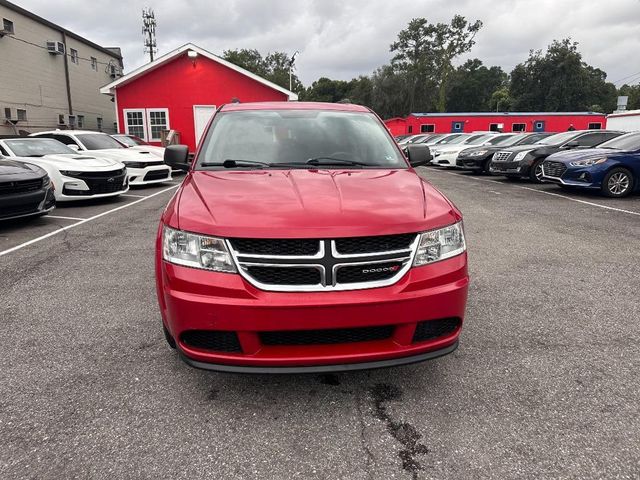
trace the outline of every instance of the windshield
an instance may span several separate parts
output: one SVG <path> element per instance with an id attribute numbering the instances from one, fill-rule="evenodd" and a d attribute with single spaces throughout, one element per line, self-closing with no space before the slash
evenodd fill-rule
<path id="1" fill-rule="evenodd" d="M 116 149 L 121 148 L 125 148 L 123 145 L 113 138 L 108 135 L 96 133 L 97 134 L 80 134 L 76 135 L 88 151 L 89 150 Z"/>
<path id="2" fill-rule="evenodd" d="M 220 166 L 226 161 L 235 161 L 235 166 L 243 161 L 256 163 L 266 167 L 281 165 L 307 167 L 307 161 L 318 165 L 340 167 L 355 165 L 360 167 L 407 168 L 407 163 L 380 121 L 372 113 L 319 110 L 284 110 L 260 110 L 224 112 L 218 113 L 208 131 L 198 158 L 198 167 Z"/>
<path id="3" fill-rule="evenodd" d="M 139 144 L 132 138 L 125 135 L 117 135 L 113 137 L 121 143 L 131 147 L 138 146 Z"/>
<path id="4" fill-rule="evenodd" d="M 466 137 L 461 134 L 455 134 L 451 135 L 448 135 L 436 142 L 436 145 L 450 144 L 457 143 L 460 141 L 464 140 Z"/>
<path id="5" fill-rule="evenodd" d="M 478 136 L 473 136 L 468 138 L 463 144 L 470 145 L 481 145 L 488 141 L 490 138 L 494 136 L 495 135 L 482 135 Z"/>
<path id="6" fill-rule="evenodd" d="M 635 132 L 633 133 L 629 133 L 615 138 L 599 145 L 598 148 L 603 148 L 616 149 L 630 151 L 636 150 L 640 149 L 640 132 Z"/>
<path id="7" fill-rule="evenodd" d="M 572 131 L 568 131 L 570 132 L 565 132 L 552 135 L 537 142 L 538 144 L 545 145 L 555 145 L 563 143 L 570 140 L 582 132 Z"/>
<path id="8" fill-rule="evenodd" d="M 51 154 L 77 154 L 77 152 L 71 149 L 62 143 L 56 140 L 43 138 L 41 139 L 32 138 L 30 139 L 17 139 L 5 140 L 6 144 L 15 156 L 28 157 L 39 157 Z"/>
<path id="9" fill-rule="evenodd" d="M 498 145 L 503 146 L 512 144 L 517 140 L 513 138 L 518 136 L 517 135 L 505 134 L 501 134 L 499 135 L 494 135 L 494 137 L 488 140 L 487 143 L 489 145 Z"/>

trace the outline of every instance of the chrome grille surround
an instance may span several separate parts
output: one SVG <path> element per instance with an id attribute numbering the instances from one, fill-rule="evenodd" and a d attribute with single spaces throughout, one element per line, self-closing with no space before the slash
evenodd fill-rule
<path id="1" fill-rule="evenodd" d="M 237 267 L 239 274 L 249 283 L 260 290 L 282 292 L 298 292 L 339 291 L 365 289 L 389 286 L 400 280 L 410 270 L 418 246 L 420 235 L 416 232 L 415 237 L 409 246 L 403 249 L 371 253 L 339 254 L 336 245 L 336 240 L 330 239 L 318 240 L 319 248 L 317 254 L 304 256 L 280 255 L 264 255 L 241 253 L 234 249 L 232 243 L 226 239 L 227 247 Z M 298 267 L 319 269 L 321 282 L 315 285 L 267 284 L 259 281 L 251 275 L 247 269 L 252 266 L 260 266 L 282 268 Z M 380 264 L 394 261 L 401 263 L 401 268 L 387 279 L 341 284 L 337 282 L 337 274 L 340 268 L 348 266 L 363 266 Z"/>
<path id="2" fill-rule="evenodd" d="M 494 154 L 492 161 L 497 162 L 505 162 L 509 161 L 509 157 L 511 156 L 513 152 L 507 151 L 499 151 Z"/>

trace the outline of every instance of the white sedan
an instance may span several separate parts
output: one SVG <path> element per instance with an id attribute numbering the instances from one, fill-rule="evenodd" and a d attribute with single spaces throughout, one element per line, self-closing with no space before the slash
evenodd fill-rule
<path id="1" fill-rule="evenodd" d="M 49 176 L 54 187 L 54 194 L 57 202 L 63 202 L 116 196 L 129 191 L 125 165 L 118 161 L 79 154 L 56 140 L 45 138 L 37 138 L 22 137 L 14 138 L 0 139 L 0 153 L 10 159 L 15 159 L 38 166 L 46 171 Z"/>
<path id="2" fill-rule="evenodd" d="M 430 164 L 450 167 L 455 167 L 457 158 L 459 153 L 467 148 L 489 144 L 491 140 L 497 138 L 497 134 L 469 134 L 458 137 L 450 143 L 446 144 L 438 144 L 431 147 L 433 158 Z"/>
<path id="3" fill-rule="evenodd" d="M 161 158 L 164 158 L 164 154 L 165 148 L 163 147 L 151 145 L 142 139 L 134 135 L 126 134 L 114 134 L 110 136 L 129 148 L 130 148 L 136 151 L 149 152 L 154 154 Z"/>
<path id="4" fill-rule="evenodd" d="M 29 135 L 33 137 L 50 138 L 60 141 L 75 150 L 87 153 L 93 157 L 122 162 L 127 168 L 128 181 L 131 186 L 155 184 L 172 180 L 170 168 L 157 156 L 147 151 L 136 151 L 128 148 L 107 134 L 97 132 L 73 130 L 54 130 L 56 131 L 40 132 Z"/>

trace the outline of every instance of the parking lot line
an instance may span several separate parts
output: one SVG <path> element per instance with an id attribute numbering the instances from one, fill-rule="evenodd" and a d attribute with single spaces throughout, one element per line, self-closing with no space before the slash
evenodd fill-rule
<path id="1" fill-rule="evenodd" d="M 147 198 L 143 195 L 129 194 L 121 194 L 120 196 L 126 197 L 141 198 Z"/>
<path id="2" fill-rule="evenodd" d="M 559 197 L 571 201 L 618 212 L 636 216 L 640 216 L 640 212 L 633 211 L 609 206 L 587 201 L 556 193 L 515 184 L 506 184 L 506 183 L 486 178 L 481 178 L 469 175 L 462 175 L 456 172 L 440 171 L 438 172 L 443 173 L 456 176 L 456 177 L 461 178 L 472 179 L 478 181 L 491 182 L 511 187 L 518 188 L 543 194 Z M 431 171 L 439 171 L 437 170 L 428 170 Z"/>
<path id="3" fill-rule="evenodd" d="M 47 215 L 47 218 L 51 218 L 67 220 L 73 220 L 77 221 L 86 220 L 86 218 L 72 217 L 66 216 L 50 215 L 51 214 Z"/>
<path id="4" fill-rule="evenodd" d="M 101 217 L 129 207 L 178 187 L 178 185 L 175 185 L 162 190 L 129 203 L 81 220 L 75 223 L 58 229 L 41 236 L 0 252 L 0 257 L 21 249 L 28 246 L 36 243 L 85 223 L 92 221 Z"/>

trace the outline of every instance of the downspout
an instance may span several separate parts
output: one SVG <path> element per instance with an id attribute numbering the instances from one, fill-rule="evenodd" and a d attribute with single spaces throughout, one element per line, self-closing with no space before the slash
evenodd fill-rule
<path id="1" fill-rule="evenodd" d="M 65 47 L 64 60 L 64 66 L 65 74 L 66 88 L 68 103 L 68 107 L 69 115 L 73 115 L 72 99 L 71 95 L 70 78 L 69 71 L 67 50 L 66 39 L 66 35 L 64 31 L 62 31 L 62 37 L 63 43 Z"/>

